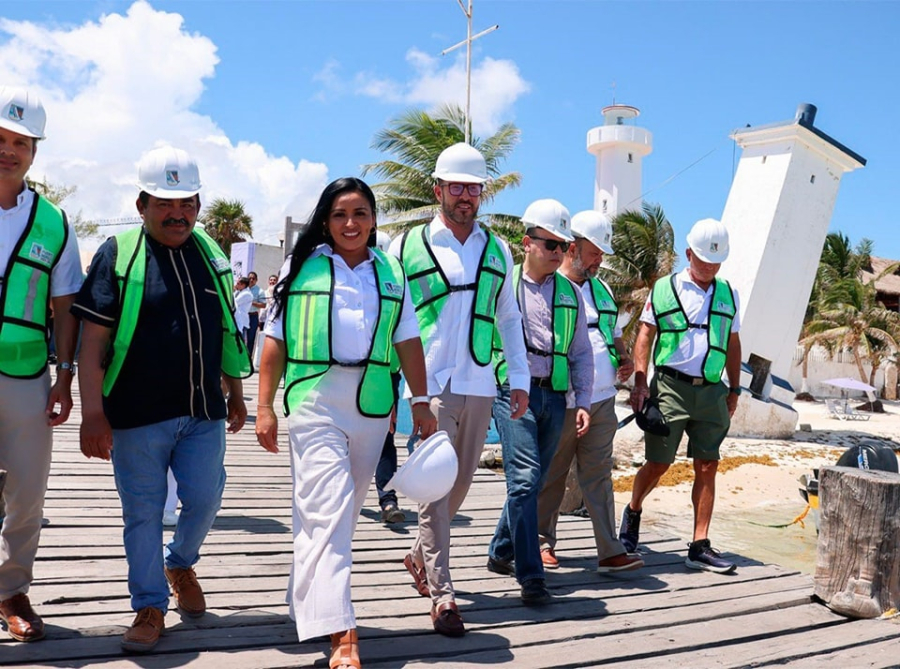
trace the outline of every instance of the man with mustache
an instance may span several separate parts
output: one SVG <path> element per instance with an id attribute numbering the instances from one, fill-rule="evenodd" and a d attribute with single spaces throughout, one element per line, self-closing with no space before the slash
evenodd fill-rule
<path id="1" fill-rule="evenodd" d="M 112 237 L 99 248 L 72 311 L 84 324 L 79 377 L 82 399 L 81 450 L 89 458 L 111 459 L 123 509 L 125 546 L 131 604 L 137 615 L 121 643 L 126 652 L 147 652 L 155 646 L 163 629 L 170 585 L 178 608 L 189 617 L 203 616 L 207 605 L 193 568 L 219 508 L 225 481 L 225 431 L 238 432 L 246 418 L 241 379 L 250 374 L 250 358 L 234 319 L 233 282 L 229 259 L 205 231 L 194 228 L 200 207 L 200 179 L 196 162 L 183 150 L 165 146 L 148 152 L 140 162 L 137 207 L 144 225 Z M 173 536 L 162 551 L 162 523 L 169 467 L 174 475 L 182 510 Z"/>

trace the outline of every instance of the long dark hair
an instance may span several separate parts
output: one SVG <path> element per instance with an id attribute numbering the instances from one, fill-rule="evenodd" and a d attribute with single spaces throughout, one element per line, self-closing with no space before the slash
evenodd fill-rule
<path id="1" fill-rule="evenodd" d="M 335 200 L 342 195 L 354 192 L 359 193 L 365 197 L 369 203 L 374 217 L 376 212 L 376 198 L 370 187 L 363 180 L 353 177 L 342 177 L 328 184 L 323 191 L 316 206 L 299 235 L 292 250 L 289 273 L 276 286 L 273 293 L 274 313 L 278 316 L 282 311 L 287 300 L 287 294 L 291 284 L 300 272 L 303 264 L 320 244 L 326 243 L 333 247 L 333 240 L 327 233 L 328 220 Z M 375 247 L 375 226 L 373 226 L 368 242 L 369 247 Z"/>

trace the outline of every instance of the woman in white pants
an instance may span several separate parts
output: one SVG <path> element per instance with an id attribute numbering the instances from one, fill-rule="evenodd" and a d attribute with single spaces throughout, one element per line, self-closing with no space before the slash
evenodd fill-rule
<path id="1" fill-rule="evenodd" d="M 374 248 L 376 199 L 370 188 L 358 178 L 342 178 L 328 185 L 281 271 L 261 359 L 256 434 L 262 448 L 277 453 L 277 419 L 272 406 L 278 383 L 285 374 L 285 402 L 294 486 L 293 499 L 294 558 L 286 597 L 301 640 L 331 634 L 330 668 L 360 668 L 355 619 L 350 590 L 351 539 L 380 455 L 395 396 L 390 376 L 395 351 L 412 393 L 413 431 L 427 437 L 436 430 L 436 420 L 428 405 L 423 352 L 417 322 L 402 269 L 395 259 Z"/>

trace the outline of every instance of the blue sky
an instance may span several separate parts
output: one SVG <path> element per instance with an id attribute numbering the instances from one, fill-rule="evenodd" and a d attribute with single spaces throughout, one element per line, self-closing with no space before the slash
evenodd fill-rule
<path id="1" fill-rule="evenodd" d="M 383 157 L 369 147 L 376 132 L 396 115 L 413 106 L 429 109 L 464 98 L 464 49 L 441 58 L 440 51 L 465 37 L 465 19 L 455 0 L 127 2 L 0 2 L 0 81 L 36 86 L 49 109 L 48 139 L 39 152 L 35 171 L 80 188 L 67 207 L 93 219 L 133 215 L 135 165 L 142 153 L 161 141 L 183 145 L 198 156 L 207 201 L 217 195 L 242 198 L 255 218 L 256 239 L 272 243 L 286 213 L 303 217 L 328 180 L 359 173 L 360 165 Z M 894 124 L 900 104 L 896 34 L 900 24 L 900 2 L 640 2 L 476 0 L 474 30 L 499 23 L 500 29 L 476 42 L 473 52 L 473 112 L 476 134 L 483 135 L 510 120 L 522 130 L 522 141 L 505 167 L 523 173 L 522 187 L 498 198 L 491 209 L 519 215 L 534 198 L 555 197 L 573 212 L 592 207 L 594 159 L 585 149 L 585 133 L 601 122 L 600 109 L 615 100 L 641 108 L 639 124 L 653 132 L 655 149 L 644 161 L 645 200 L 661 204 L 675 227 L 678 250 L 690 225 L 699 218 L 721 216 L 739 154 L 728 136 L 733 129 L 791 119 L 801 101 L 818 105 L 817 126 L 869 160 L 866 168 L 844 175 L 831 226 L 856 240 L 874 239 L 876 255 L 900 259 L 900 237 L 892 203 L 900 138 Z"/>

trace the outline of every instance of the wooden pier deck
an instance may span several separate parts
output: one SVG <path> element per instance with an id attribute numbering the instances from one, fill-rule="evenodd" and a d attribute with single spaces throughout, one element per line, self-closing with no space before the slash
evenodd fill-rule
<path id="1" fill-rule="evenodd" d="M 737 573 L 727 576 L 689 571 L 684 567 L 685 543 L 680 539 L 650 534 L 644 537 L 646 568 L 615 576 L 595 574 L 590 522 L 572 517 L 561 518 L 560 569 L 547 575 L 555 601 L 542 609 L 521 606 L 515 581 L 485 570 L 486 551 L 505 493 L 502 476 L 480 469 L 467 501 L 453 524 L 453 575 L 468 634 L 462 639 L 449 639 L 432 632 L 428 601 L 417 595 L 401 562 L 415 529 L 413 513 L 405 525 L 391 529 L 379 523 L 374 484 L 354 540 L 353 596 L 359 623 L 363 666 L 367 669 L 402 667 L 660 667 L 729 667 L 785 665 L 793 667 L 900 667 L 900 624 L 895 620 L 851 621 L 812 601 L 812 579 L 807 574 L 737 556 Z M 110 464 L 82 457 L 77 441 L 80 412 L 77 407 L 70 422 L 57 430 L 54 461 L 45 512 L 51 524 L 44 529 L 30 597 L 47 624 L 47 639 L 33 644 L 16 643 L 0 631 L 0 666 L 55 667 L 232 668 L 327 667 L 327 640 L 299 643 L 283 599 L 291 560 L 290 468 L 286 451 L 272 456 L 256 446 L 252 424 L 228 438 L 227 483 L 222 507 L 196 569 L 207 596 L 209 612 L 199 620 L 181 619 L 176 610 L 167 613 L 167 631 L 152 655 L 129 656 L 120 651 L 120 637 L 133 618 L 128 599 L 120 509 Z M 255 379 L 245 385 L 249 408 L 255 406 Z"/>

